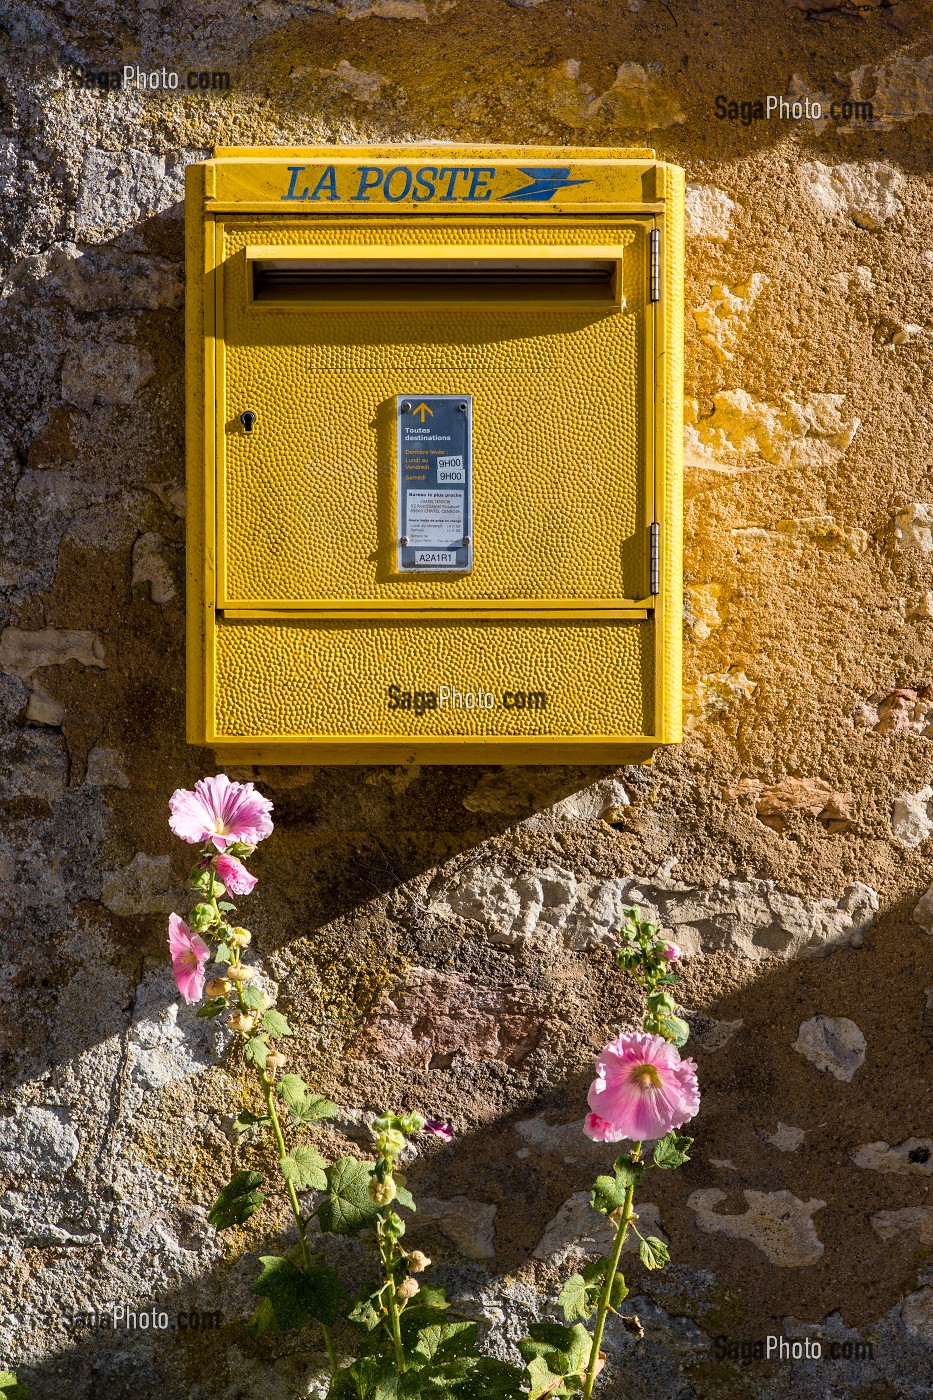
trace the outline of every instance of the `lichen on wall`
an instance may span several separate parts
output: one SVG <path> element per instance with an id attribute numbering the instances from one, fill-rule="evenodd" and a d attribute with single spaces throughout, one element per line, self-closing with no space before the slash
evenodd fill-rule
<path id="1" fill-rule="evenodd" d="M 928 155 L 933 134 L 933 62 L 928 1 L 801 0 L 765 7 L 751 0 L 318 0 L 313 4 L 66 6 L 11 0 L 0 33 L 3 546 L 0 564 L 0 888 L 5 954 L 0 972 L 0 1208 L 5 1264 L 0 1290 L 0 1366 L 13 1363 L 36 1397 L 186 1395 L 203 1400 L 320 1395 L 316 1352 L 246 1337 L 256 1252 L 288 1230 L 273 1205 L 223 1244 L 205 1220 L 217 1186 L 259 1149 L 234 1146 L 229 1114 L 246 1090 L 218 1032 L 178 1001 L 166 959 L 165 916 L 179 898 L 186 865 L 166 826 L 167 795 L 213 766 L 183 741 L 183 168 L 218 144 L 425 141 L 646 146 L 688 170 L 686 741 L 643 769 L 245 769 L 275 803 L 276 836 L 261 849 L 249 918 L 298 1034 L 293 1056 L 307 1078 L 341 1105 L 334 1127 L 316 1131 L 322 1152 L 365 1151 L 371 1111 L 388 1103 L 451 1119 L 455 1143 L 419 1153 L 407 1173 L 425 1208 L 416 1228 L 463 1312 L 483 1322 L 487 1346 L 505 1356 L 582 1250 L 602 1247 L 585 1195 L 602 1156 L 579 1130 L 595 1050 L 636 1015 L 635 995 L 610 955 L 620 912 L 634 902 L 673 931 L 689 954 L 683 995 L 703 1092 L 694 1161 L 656 1186 L 643 1211 L 676 1262 L 656 1276 L 625 1260 L 645 1338 L 610 1323 L 605 1397 L 922 1400 L 933 1372 L 930 1061 L 933 1050 L 933 793 L 931 759 L 933 220 Z M 112 1330 L 87 1323 L 115 1306 L 222 1317 L 217 1329 Z M 824 1343 L 821 1360 L 744 1361 L 737 1347 L 771 1335 Z M 819 117 L 754 116 L 768 96 L 822 105 Z M 122 82 L 124 68 L 180 73 L 178 90 Z"/>

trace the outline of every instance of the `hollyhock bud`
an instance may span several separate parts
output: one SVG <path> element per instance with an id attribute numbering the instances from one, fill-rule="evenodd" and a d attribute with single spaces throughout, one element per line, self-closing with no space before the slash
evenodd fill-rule
<path id="1" fill-rule="evenodd" d="M 668 962 L 675 962 L 681 959 L 683 955 L 680 947 L 676 944 L 672 942 L 665 942 L 661 953 Z"/>
<path id="2" fill-rule="evenodd" d="M 245 1035 L 250 1034 L 256 1023 L 256 1017 L 240 1011 L 234 1011 L 228 1019 L 228 1024 L 233 1031 Z"/>
<path id="3" fill-rule="evenodd" d="M 414 1250 L 408 1257 L 408 1266 L 410 1273 L 415 1274 L 425 1271 L 431 1262 L 430 1258 L 420 1250 Z"/>
<path id="4" fill-rule="evenodd" d="M 251 933 L 243 927 L 235 927 L 227 937 L 228 944 L 241 949 L 247 947 L 251 941 Z"/>
<path id="5" fill-rule="evenodd" d="M 204 903 L 197 903 L 191 913 L 190 917 L 192 926 L 199 931 L 208 930 L 217 919 L 212 905 Z"/>
<path id="6" fill-rule="evenodd" d="M 396 1290 L 397 1297 L 406 1301 L 417 1295 L 420 1290 L 420 1285 L 416 1279 L 409 1277 L 402 1281 Z"/>
<path id="7" fill-rule="evenodd" d="M 253 982 L 256 978 L 258 974 L 258 969 L 253 966 L 242 964 L 237 964 L 229 967 L 227 977 L 233 982 L 240 984 L 245 984 Z"/>
<path id="8" fill-rule="evenodd" d="M 393 1179 L 389 1177 L 383 1182 L 378 1181 L 374 1175 L 369 1181 L 368 1192 L 372 1201 L 379 1206 L 389 1205 L 396 1198 L 397 1188 Z"/>
<path id="9" fill-rule="evenodd" d="M 281 1051 L 272 1051 L 267 1055 L 265 1065 L 266 1069 L 270 1070 L 274 1073 L 283 1068 L 287 1062 L 286 1056 Z"/>
<path id="10" fill-rule="evenodd" d="M 224 977 L 218 977 L 210 980 L 206 985 L 204 990 L 207 997 L 212 999 L 221 997 L 226 998 L 232 989 L 232 984 L 230 980 Z"/>
<path id="11" fill-rule="evenodd" d="M 216 856 L 214 862 L 216 873 L 226 890 L 235 895 L 249 895 L 258 883 L 256 877 L 234 856 L 227 853 L 221 853 Z"/>

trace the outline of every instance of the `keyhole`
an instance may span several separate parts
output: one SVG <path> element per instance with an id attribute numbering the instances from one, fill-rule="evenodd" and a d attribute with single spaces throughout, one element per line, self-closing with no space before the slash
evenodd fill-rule
<path id="1" fill-rule="evenodd" d="M 244 411 L 240 416 L 240 420 L 243 425 L 244 429 L 247 434 L 252 433 L 254 424 L 257 420 L 257 414 L 251 411 Z"/>

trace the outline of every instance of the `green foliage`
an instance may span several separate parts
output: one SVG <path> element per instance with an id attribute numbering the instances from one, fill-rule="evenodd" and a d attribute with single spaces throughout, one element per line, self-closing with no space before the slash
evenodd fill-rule
<path id="1" fill-rule="evenodd" d="M 653 1151 L 653 1165 L 666 1170 L 679 1167 L 689 1160 L 688 1150 L 694 1140 L 686 1136 L 681 1136 L 673 1131 L 655 1143 Z"/>
<path id="2" fill-rule="evenodd" d="M 263 1011 L 265 1004 L 263 994 L 259 987 L 251 984 L 248 984 L 240 988 L 240 994 L 243 1003 L 246 1008 L 251 1011 Z"/>
<path id="3" fill-rule="evenodd" d="M 337 1272 L 319 1258 L 313 1258 L 307 1268 L 301 1268 L 292 1259 L 276 1256 L 261 1256 L 262 1271 L 253 1286 L 253 1291 L 269 1303 L 265 1310 L 261 1305 L 254 1317 L 254 1332 L 260 1333 L 270 1324 L 282 1332 L 300 1327 L 312 1320 L 330 1326 L 337 1320 L 344 1294 Z"/>
<path id="4" fill-rule="evenodd" d="M 666 1244 L 655 1236 L 639 1239 L 639 1256 L 646 1268 L 653 1270 L 662 1268 L 671 1260 Z"/>
<path id="5" fill-rule="evenodd" d="M 328 1394 L 329 1400 L 398 1400 L 400 1379 L 391 1360 L 380 1356 L 369 1356 L 361 1358 L 338 1372 L 332 1383 Z"/>
<path id="6" fill-rule="evenodd" d="M 326 1162 L 313 1147 L 300 1145 L 293 1148 L 281 1163 L 281 1171 L 286 1180 L 292 1183 L 297 1191 L 315 1190 L 322 1191 L 327 1190 Z"/>
<path id="7" fill-rule="evenodd" d="M 230 1182 L 223 1188 L 208 1215 L 208 1220 L 218 1231 L 243 1224 L 258 1210 L 264 1198 L 262 1190 L 263 1178 L 260 1172 L 242 1170 L 235 1173 Z"/>
<path id="8" fill-rule="evenodd" d="M 687 1043 L 690 1031 L 689 1025 L 681 1018 L 674 1015 L 667 1015 L 661 1020 L 660 1033 L 678 1049 Z"/>
<path id="9" fill-rule="evenodd" d="M 239 1135 L 243 1134 L 253 1127 L 260 1126 L 264 1127 L 271 1125 L 271 1120 L 267 1115 L 257 1114 L 250 1110 L 242 1110 L 233 1123 L 233 1131 Z"/>
<path id="10" fill-rule="evenodd" d="M 285 1016 L 273 1008 L 265 1011 L 262 1020 L 263 1030 L 271 1036 L 289 1037 L 294 1034 Z"/>
<path id="11" fill-rule="evenodd" d="M 587 1319 L 596 1311 L 611 1262 L 608 1258 L 602 1257 L 587 1264 L 580 1274 L 574 1274 L 565 1282 L 558 1299 L 568 1324 L 578 1318 Z M 609 1305 L 614 1308 L 618 1307 L 629 1294 L 622 1273 L 615 1272 L 609 1294 Z"/>
<path id="12" fill-rule="evenodd" d="M 214 961 L 219 964 L 228 964 L 232 962 L 232 951 L 226 942 L 223 941 L 219 943 L 214 955 Z"/>
<path id="13" fill-rule="evenodd" d="M 289 1105 L 289 1115 L 293 1124 L 308 1126 L 333 1117 L 336 1111 L 336 1105 L 322 1096 L 309 1094 L 302 1103 Z"/>
<path id="14" fill-rule="evenodd" d="M 308 1087 L 301 1077 L 295 1074 L 284 1074 L 277 1084 L 277 1090 L 281 1098 L 291 1107 L 303 1104 L 306 1100 Z"/>
<path id="15" fill-rule="evenodd" d="M 260 1034 L 251 1037 L 247 1042 L 244 1053 L 247 1061 L 254 1064 L 260 1069 L 264 1069 L 269 1051 L 266 1035 Z"/>
<path id="16" fill-rule="evenodd" d="M 29 1388 L 18 1383 L 15 1374 L 4 1369 L 0 1374 L 0 1399 L 5 1400 L 27 1400 L 30 1393 Z"/>
<path id="17" fill-rule="evenodd" d="M 613 1175 L 600 1175 L 595 1182 L 591 1198 L 591 1203 L 594 1209 L 607 1216 L 623 1207 L 629 1188 L 636 1188 L 645 1165 L 641 1162 L 633 1160 L 630 1156 L 621 1156 L 613 1163 Z"/>
<path id="18" fill-rule="evenodd" d="M 210 998 L 196 1013 L 196 1017 L 201 1018 L 214 1018 L 219 1015 L 226 1009 L 227 1005 L 226 999 L 222 997 Z"/>
<path id="19" fill-rule="evenodd" d="M 316 1211 L 321 1228 L 330 1233 L 352 1235 L 375 1223 L 379 1209 L 369 1196 L 369 1184 L 372 1173 L 372 1163 L 344 1157 L 326 1168 L 326 1192 Z"/>
<path id="20" fill-rule="evenodd" d="M 527 1365 L 527 1375 L 530 1381 L 529 1400 L 537 1400 L 541 1397 L 572 1395 L 581 1389 L 591 1347 L 591 1338 L 587 1330 L 579 1323 L 569 1328 L 556 1323 L 537 1323 L 530 1327 L 528 1337 L 519 1342 L 519 1350 Z"/>

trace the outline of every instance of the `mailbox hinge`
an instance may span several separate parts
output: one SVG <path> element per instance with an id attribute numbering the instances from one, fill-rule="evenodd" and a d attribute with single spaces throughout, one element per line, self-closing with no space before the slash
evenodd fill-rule
<path id="1" fill-rule="evenodd" d="M 649 571 L 649 591 L 652 596 L 656 596 L 659 592 L 660 586 L 660 526 L 658 522 L 653 522 L 650 526 Z"/>
<path id="2" fill-rule="evenodd" d="M 649 235 L 649 301 L 653 303 L 660 301 L 660 234 L 658 229 L 652 229 Z"/>

